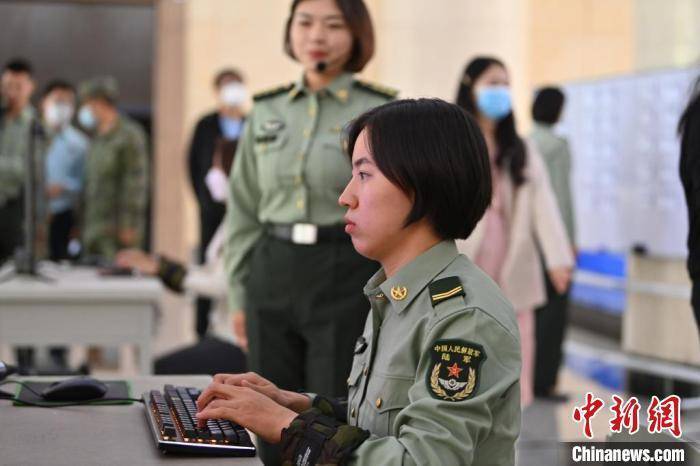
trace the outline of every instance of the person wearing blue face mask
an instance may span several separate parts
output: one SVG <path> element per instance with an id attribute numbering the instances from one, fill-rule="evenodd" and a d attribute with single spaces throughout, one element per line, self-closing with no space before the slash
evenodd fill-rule
<path id="1" fill-rule="evenodd" d="M 535 340 L 534 333 L 534 309 L 546 302 L 546 294 L 538 246 L 541 250 L 551 282 L 560 294 L 566 290 L 570 281 L 573 257 L 563 223 L 542 158 L 535 148 L 521 139 L 517 133 L 513 114 L 509 75 L 503 62 L 493 57 L 477 57 L 467 64 L 458 89 L 457 104 L 476 118 L 486 142 L 491 164 L 493 191 L 491 205 L 467 241 L 458 242 L 459 249 L 496 281 L 516 310 L 521 338 L 522 365 L 521 380 L 521 404 L 524 408 L 532 401 Z"/>
<path id="2" fill-rule="evenodd" d="M 214 90 L 217 96 L 218 106 L 216 110 L 203 116 L 196 125 L 189 148 L 188 160 L 190 180 L 199 208 L 200 239 L 199 250 L 199 262 L 204 263 L 207 248 L 224 217 L 225 209 L 223 201 L 214 197 L 208 186 L 213 178 L 211 173 L 213 156 L 217 141 L 221 139 L 237 141 L 242 133 L 245 117 L 244 110 L 249 98 L 241 73 L 235 69 L 229 68 L 218 72 L 214 80 Z M 206 334 L 209 323 L 209 315 L 212 305 L 211 300 L 201 297 L 196 300 L 196 333 L 201 339 Z"/>

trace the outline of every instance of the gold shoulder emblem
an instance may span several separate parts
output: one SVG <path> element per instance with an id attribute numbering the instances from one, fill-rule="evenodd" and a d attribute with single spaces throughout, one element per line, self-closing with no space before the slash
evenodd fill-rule
<path id="1" fill-rule="evenodd" d="M 389 100 L 392 100 L 396 98 L 398 94 L 398 90 L 389 87 L 374 83 L 362 80 L 356 79 L 353 83 L 354 86 L 377 95 L 379 95 Z"/>
<path id="2" fill-rule="evenodd" d="M 253 99 L 254 101 L 258 101 L 285 93 L 291 90 L 295 83 L 289 83 L 289 84 L 268 89 L 254 94 Z"/>

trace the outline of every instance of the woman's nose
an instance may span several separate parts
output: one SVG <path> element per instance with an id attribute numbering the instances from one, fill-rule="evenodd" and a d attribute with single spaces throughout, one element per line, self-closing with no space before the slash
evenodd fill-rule
<path id="1" fill-rule="evenodd" d="M 354 195 L 351 190 L 352 181 L 350 181 L 344 190 L 341 194 L 338 200 L 339 205 L 345 207 L 351 208 L 355 208 L 357 204 L 357 199 Z"/>
<path id="2" fill-rule="evenodd" d="M 320 22 L 316 22 L 318 23 L 313 24 L 311 28 L 310 34 L 310 38 L 315 42 L 321 42 L 325 41 L 326 31 L 326 27 Z"/>

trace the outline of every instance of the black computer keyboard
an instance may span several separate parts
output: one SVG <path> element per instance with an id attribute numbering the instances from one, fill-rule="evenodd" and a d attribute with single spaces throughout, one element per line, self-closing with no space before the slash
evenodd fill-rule
<path id="1" fill-rule="evenodd" d="M 246 430 L 242 427 L 227 420 L 209 420 L 206 427 L 202 428 L 197 427 L 196 412 L 196 401 L 201 391 L 195 388 L 165 385 L 163 391 L 152 390 L 143 394 L 147 419 L 155 438 L 158 448 L 165 452 L 197 454 L 208 456 L 243 456 L 250 457 L 255 456 L 256 450 Z"/>

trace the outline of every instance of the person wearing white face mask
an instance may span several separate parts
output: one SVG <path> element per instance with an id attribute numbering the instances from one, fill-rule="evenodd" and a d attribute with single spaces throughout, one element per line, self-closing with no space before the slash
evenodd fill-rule
<path id="1" fill-rule="evenodd" d="M 226 222 L 222 222 L 213 236 L 206 251 L 204 264 L 188 266 L 169 259 L 163 255 L 155 256 L 136 249 L 127 249 L 118 252 L 115 259 L 117 265 L 133 269 L 143 274 L 156 276 L 173 292 L 204 296 L 212 300 L 215 305 L 210 317 L 211 322 L 206 335 L 195 345 L 179 350 L 155 361 L 155 374 L 212 374 L 220 372 L 238 372 L 245 371 L 245 356 L 235 344 L 239 344 L 232 334 L 231 318 L 227 308 L 228 283 L 223 264 L 223 252 Z M 205 178 L 205 184 L 212 198 L 221 204 L 224 210 L 228 193 L 228 176 L 235 153 L 237 142 L 219 138 L 214 152 L 212 166 Z"/>
<path id="2" fill-rule="evenodd" d="M 69 82 L 62 80 L 54 80 L 47 85 L 43 92 L 40 106 L 43 125 L 48 140 L 47 149 L 44 159 L 44 185 L 49 217 L 48 246 L 49 258 L 54 261 L 69 259 L 68 244 L 75 232 L 78 203 L 84 184 L 84 171 L 85 159 L 89 144 L 87 137 L 70 123 L 75 113 L 76 91 Z M 59 368 L 66 367 L 66 349 L 61 347 L 52 347 L 49 352 L 53 362 Z"/>
<path id="3" fill-rule="evenodd" d="M 211 175 L 212 161 L 216 143 L 221 138 L 237 142 L 242 132 L 245 117 L 244 110 L 249 98 L 241 73 L 234 69 L 225 69 L 216 74 L 214 81 L 214 88 L 218 105 L 216 110 L 204 116 L 197 122 L 190 145 L 188 159 L 190 179 L 200 212 L 200 230 L 199 261 L 204 263 L 207 248 L 224 217 L 225 208 L 222 201 L 216 199 L 208 188 L 210 183 L 216 183 L 216 179 L 221 179 L 221 173 Z M 200 298 L 196 304 L 196 332 L 200 338 L 206 334 L 211 303 L 208 299 Z"/>
<path id="4" fill-rule="evenodd" d="M 45 159 L 45 186 L 50 217 L 49 230 L 49 258 L 56 261 L 68 259 L 68 244 L 75 225 L 77 203 L 84 184 L 84 165 L 89 143 L 87 137 L 71 124 L 75 109 L 76 96 L 74 87 L 66 81 L 56 80 L 48 84 L 43 94 L 41 105 L 43 121 L 50 142 Z"/>
<path id="5" fill-rule="evenodd" d="M 562 293 L 569 285 L 573 263 L 572 251 L 542 157 L 533 145 L 522 140 L 517 133 L 513 114 L 508 72 L 502 61 L 492 57 L 477 57 L 467 64 L 458 90 L 457 104 L 476 118 L 487 145 L 491 166 L 493 191 L 491 204 L 467 241 L 458 241 L 459 250 L 470 258 L 498 284 L 515 309 L 518 321 L 522 356 L 521 387 L 521 407 L 527 406 L 533 400 L 533 379 L 535 340 L 534 309 L 547 301 L 538 247 L 541 249 L 548 275 L 557 292 Z"/>

